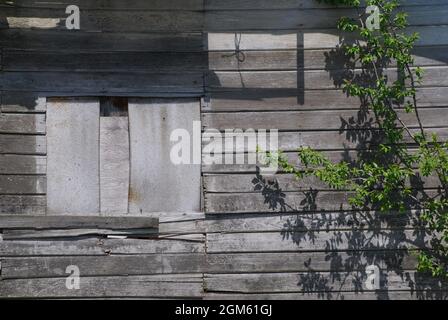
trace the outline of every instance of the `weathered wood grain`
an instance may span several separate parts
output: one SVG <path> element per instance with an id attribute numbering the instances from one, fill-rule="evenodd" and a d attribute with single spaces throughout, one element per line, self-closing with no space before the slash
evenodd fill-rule
<path id="1" fill-rule="evenodd" d="M 123 276 L 161 274 L 170 274 L 199 273 L 205 271 L 205 254 L 196 253 L 180 254 L 173 254 L 157 253 L 150 255 L 112 256 L 79 256 L 57 257 L 44 257 L 10 258 L 2 259 L 2 279 L 21 278 L 19 279 L 50 277 L 66 277 L 65 270 L 68 265 L 78 265 L 82 276 Z"/>
<path id="2" fill-rule="evenodd" d="M 0 173 L 3 174 L 46 174 L 46 156 L 33 156 L 11 155 L 0 155 Z"/>
<path id="3" fill-rule="evenodd" d="M 172 0 L 168 1 L 162 0 L 153 0 L 149 1 L 145 0 L 130 0 L 125 1 L 121 0 L 98 0 L 93 2 L 89 0 L 65 0 L 61 1 L 57 0 L 50 0 L 42 2 L 31 0 L 18 0 L 13 3 L 4 4 L 3 6 L 22 8 L 22 7 L 45 8 L 65 8 L 69 5 L 77 5 L 83 8 L 101 10 L 130 10 L 128 9 L 137 10 L 201 10 L 203 2 L 202 0 Z"/>
<path id="4" fill-rule="evenodd" d="M 45 176 L 41 176 L 35 175 L 31 176 L 21 175 L 0 175 L 0 194 L 46 194 L 46 180 Z"/>
<path id="5" fill-rule="evenodd" d="M 49 52 L 35 51 L 11 50 L 4 50 L 2 62 L 4 71 L 70 71 L 77 72 L 81 71 L 116 72 L 120 72 L 124 73 L 133 72 L 139 73 L 144 72 L 181 72 L 185 71 L 194 72 L 199 72 L 208 70 L 207 57 L 206 53 L 192 52 L 106 52 L 99 53 L 95 52 L 57 52 L 53 51 Z"/>
<path id="6" fill-rule="evenodd" d="M 324 70 L 304 70 L 302 75 L 295 71 L 242 71 L 238 72 L 230 71 L 226 72 L 222 71 L 218 72 L 208 73 L 206 79 L 207 91 L 213 92 L 216 91 L 223 91 L 249 89 L 332 89 L 341 88 L 346 70 L 335 70 L 330 73 Z M 422 82 L 418 87 L 439 86 L 448 86 L 448 81 L 445 76 L 447 71 L 446 67 L 425 67 L 425 76 Z M 392 68 L 385 72 L 391 82 L 397 79 L 397 71 Z"/>
<path id="7" fill-rule="evenodd" d="M 193 135 L 194 121 L 199 125 L 200 117 L 200 108 L 198 99 L 180 99 L 176 100 L 170 99 L 138 99 L 129 101 L 130 140 L 131 156 L 131 171 L 129 201 L 129 209 L 130 213 L 147 212 L 184 211 L 196 212 L 200 210 L 200 164 L 194 164 L 195 159 L 200 159 L 199 150 L 193 146 L 200 144 L 200 138 L 197 134 Z M 186 149 L 181 152 L 189 152 L 188 163 L 176 164 L 171 161 L 171 148 L 174 144 L 170 137 L 176 129 L 187 130 L 189 140 L 181 143 L 187 143 Z M 179 138 L 175 135 L 175 143 Z"/>
<path id="8" fill-rule="evenodd" d="M 345 230 L 360 231 L 388 229 L 422 229 L 425 225 L 419 217 L 418 212 L 394 213 L 377 212 L 368 212 L 343 212 L 305 213 L 295 214 L 281 213 L 239 214 L 235 215 L 229 214 L 218 217 L 214 216 L 206 221 L 206 227 L 207 233 L 258 232 L 282 231 L 285 232 L 304 232 L 325 231 Z"/>
<path id="9" fill-rule="evenodd" d="M 100 117 L 99 157 L 100 191 L 100 212 L 107 215 L 112 214 L 122 214 L 128 212 L 129 181 L 130 171 L 129 125 L 129 121 L 128 117 Z"/>
<path id="10" fill-rule="evenodd" d="M 142 296 L 149 297 L 201 297 L 202 293 L 202 274 L 186 274 L 184 275 L 168 275 L 134 276 L 122 277 L 118 276 L 108 277 L 81 277 L 79 290 L 69 290 L 66 286 L 66 277 L 56 278 L 24 279 L 5 280 L 0 282 L 0 295 L 5 298 L 22 297 L 47 298 L 60 297 L 80 297 L 84 298 L 91 297 L 138 297 Z"/>
<path id="11" fill-rule="evenodd" d="M 45 112 L 46 108 L 46 100 L 45 95 L 34 92 L 13 92 L 3 91 L 1 94 L 1 112 Z M 4 61 L 2 59 L 2 64 Z"/>
<path id="12" fill-rule="evenodd" d="M 242 31 L 265 30 L 302 30 L 322 28 L 330 28 L 336 25 L 338 20 L 341 16 L 356 17 L 356 11 L 351 9 L 341 8 L 336 7 L 332 9 L 320 10 L 319 9 L 313 10 L 302 9 L 296 10 L 251 10 L 207 11 L 205 14 L 205 30 L 210 31 Z M 409 23 L 412 25 L 422 25 L 447 24 L 446 15 L 448 8 L 445 3 L 439 5 L 410 7 L 406 8 L 406 12 L 409 13 Z"/>
<path id="13" fill-rule="evenodd" d="M 335 253 L 327 252 L 289 252 L 285 253 L 281 252 L 261 253 L 242 253 L 208 254 L 206 256 L 207 260 L 206 273 L 242 273 L 275 272 L 310 272 L 323 271 L 342 272 L 365 271 L 366 266 L 374 264 L 383 270 L 415 270 L 417 265 L 417 257 L 415 252 L 411 253 L 399 250 L 395 251 L 364 251 L 342 252 Z M 5 268 L 7 269 L 11 262 L 5 261 Z M 17 265 L 20 263 L 16 262 L 12 265 Z M 19 270 L 25 267 L 18 267 Z"/>
<path id="14" fill-rule="evenodd" d="M 35 230 L 23 229 L 3 230 L 3 240 L 7 241 L 14 240 L 44 240 L 44 241 L 52 239 L 56 240 L 61 239 L 68 239 L 92 237 L 114 237 L 137 238 L 155 238 L 158 232 L 158 228 L 147 228 L 145 229 L 134 229 L 118 230 L 96 229 L 71 229 Z"/>
<path id="15" fill-rule="evenodd" d="M 210 51 L 208 57 L 210 70 L 222 71 L 241 70 L 241 71 L 254 70 L 293 70 L 302 69 L 306 70 L 315 69 L 335 70 L 349 60 L 340 51 L 332 50 L 301 50 L 249 51 L 244 51 L 240 52 L 230 51 Z M 424 66 L 446 65 L 448 58 L 446 52 L 446 45 L 439 47 L 419 47 L 415 48 L 413 57 L 415 65 Z M 8 65 L 8 56 L 6 51 L 6 57 L 4 53 L 4 64 Z M 21 65 L 20 54 L 15 64 Z M 14 65 L 14 63 L 9 64 Z"/>
<path id="16" fill-rule="evenodd" d="M 113 230 L 157 228 L 159 219 L 151 217 L 112 217 L 78 216 L 66 216 L 62 218 L 59 216 L 53 216 L 49 215 L 45 216 L 29 216 L 3 215 L 0 218 L 0 229 L 28 229 L 32 230 L 49 229 L 108 229 Z"/>
<path id="17" fill-rule="evenodd" d="M 245 31 L 239 30 L 232 32 L 208 32 L 207 37 L 208 49 L 213 51 L 224 50 L 234 50 L 238 47 L 241 50 L 274 50 L 295 49 L 300 48 L 311 49 L 326 48 L 331 49 L 340 44 L 342 39 L 348 42 L 355 40 L 352 34 L 344 33 L 334 28 L 324 29 L 308 30 L 304 32 L 288 30 L 282 31 L 277 31 L 273 30 L 264 32 L 258 31 Z M 444 34 L 447 28 L 444 24 L 439 26 L 410 26 L 405 30 L 410 34 L 415 32 L 419 33 L 420 38 L 416 44 L 421 46 L 440 45 L 444 45 L 448 44 L 448 35 Z M 293 23 L 300 23 L 296 21 Z"/>
<path id="18" fill-rule="evenodd" d="M 3 214 L 44 214 L 46 211 L 46 197 L 41 195 L 0 195 L 0 213 Z"/>
<path id="19" fill-rule="evenodd" d="M 45 134 L 45 114 L 8 114 L 2 113 L 0 116 L 0 133 L 31 134 Z"/>
<path id="20" fill-rule="evenodd" d="M 322 8 L 334 8 L 335 5 L 323 2 L 312 0 L 278 0 L 274 2 L 269 0 L 229 0 L 225 1 L 215 0 L 205 0 L 205 10 L 253 10 L 254 8 L 261 9 L 299 9 Z M 444 0 L 404 0 L 399 2 L 405 6 L 415 5 L 442 4 L 445 4 Z M 345 7 L 341 3 L 338 7 Z M 363 0 L 361 3 L 365 3 Z"/>
<path id="21" fill-rule="evenodd" d="M 355 97 L 349 97 L 340 90 L 308 90 L 300 91 L 292 89 L 290 90 L 251 90 L 249 89 L 238 92 L 213 92 L 209 94 L 202 106 L 204 112 L 260 111 L 275 111 L 298 110 L 320 110 L 343 109 L 360 109 L 361 102 Z M 435 87 L 431 88 L 419 88 L 417 95 L 418 103 L 419 107 L 442 106 L 446 105 L 446 98 L 448 91 L 448 87 Z"/>
<path id="22" fill-rule="evenodd" d="M 48 145 L 47 168 L 47 211 L 52 214 L 75 213 L 98 214 L 100 205 L 99 194 L 99 117 L 99 100 L 93 99 L 52 99 L 47 102 L 47 141 Z"/>
<path id="23" fill-rule="evenodd" d="M 251 192 L 260 191 L 265 187 L 277 187 L 283 191 L 288 192 L 294 192 L 307 191 L 311 187 L 316 190 L 335 190 L 319 179 L 313 176 L 308 176 L 300 179 L 293 175 L 287 174 L 278 174 L 271 176 L 265 176 L 253 174 L 225 174 L 227 175 L 220 174 L 216 175 L 203 175 L 204 186 L 207 192 L 214 193 L 239 192 Z M 440 181 L 437 176 L 432 176 L 428 177 L 423 177 L 408 181 L 408 186 L 418 189 L 430 188 L 433 189 L 441 186 Z"/>
<path id="24" fill-rule="evenodd" d="M 358 290 L 362 292 L 371 290 L 366 288 L 365 284 L 367 277 L 365 270 L 361 272 L 345 273 L 328 272 L 296 273 L 276 273 L 271 274 L 267 273 L 257 274 L 234 274 L 222 275 L 206 274 L 205 281 L 206 290 L 210 292 L 257 293 L 280 292 L 335 292 L 354 291 Z M 432 290 L 440 291 L 447 289 L 448 281 L 440 284 L 438 279 L 433 278 L 429 275 L 424 276 L 417 274 L 413 271 L 406 271 L 404 272 L 383 272 L 380 281 L 380 290 L 413 290 L 416 286 L 422 289 L 432 288 Z"/>
<path id="25" fill-rule="evenodd" d="M 205 252 L 204 242 L 198 241 L 162 240 L 144 239 L 146 240 L 136 239 L 91 239 L 64 241 L 32 241 L 28 240 L 20 241 L 4 241 L 0 242 L 0 256 L 9 257 L 42 256 L 83 256 L 92 255 L 96 256 L 100 255 L 123 254 L 121 255 L 165 253 L 201 253 Z"/>
<path id="26" fill-rule="evenodd" d="M 328 130 L 370 128 L 376 127 L 374 116 L 372 112 L 337 110 L 339 111 L 318 110 L 320 111 L 302 111 L 266 112 L 261 113 L 253 112 L 217 113 L 207 113 L 202 115 L 203 125 L 204 129 L 211 128 L 221 130 L 232 128 L 272 129 L 285 130 L 310 130 L 323 129 Z M 448 117 L 448 108 L 443 107 L 439 108 L 427 108 L 420 110 L 422 125 L 426 127 L 441 127 L 447 124 L 446 120 Z M 407 113 L 403 110 L 397 112 L 398 116 L 408 127 L 414 128 L 419 125 L 414 113 Z"/>
<path id="27" fill-rule="evenodd" d="M 320 131 L 302 131 L 278 132 L 278 149 L 285 151 L 297 151 L 298 148 L 307 146 L 317 150 L 354 150 L 365 150 L 372 146 L 378 145 L 381 141 L 381 132 L 375 129 L 367 130 L 361 130 Z M 231 132 L 223 135 L 224 139 L 228 139 L 229 143 L 222 142 L 222 148 L 223 152 L 237 153 L 246 152 L 256 153 L 256 146 L 247 142 L 249 133 L 245 133 Z M 429 128 L 424 130 L 429 134 L 436 133 L 441 141 L 446 141 L 448 138 L 448 131 L 444 128 Z M 212 132 L 206 131 L 203 135 L 203 144 L 206 145 L 212 143 L 216 145 L 220 143 Z M 275 143 L 274 136 L 268 135 L 269 130 L 266 135 L 266 149 L 271 146 L 275 147 Z M 348 161 L 356 159 L 352 154 L 348 153 L 342 158 Z M 407 143 L 412 144 L 413 142 L 409 137 L 405 136 L 403 140 Z M 415 132 L 416 128 L 410 131 Z M 334 159 L 340 159 L 339 156 Z"/>
<path id="28" fill-rule="evenodd" d="M 102 95 L 123 93 L 124 94 L 132 94 L 154 92 L 163 92 L 167 93 L 172 92 L 182 93 L 195 92 L 202 92 L 202 74 L 192 73 L 171 74 L 167 73 L 140 74 L 112 73 L 77 73 L 71 72 L 65 73 L 59 72 L 2 72 L 0 75 L 0 89 L 5 90 L 28 91 L 51 91 L 55 92 L 62 91 L 66 93 L 72 92 L 76 95 L 87 94 L 100 94 Z"/>
<path id="29" fill-rule="evenodd" d="M 417 300 L 447 300 L 448 298 L 446 291 L 432 290 L 381 291 L 379 290 L 375 292 L 358 292 L 337 292 L 322 294 L 324 293 L 279 293 L 257 294 L 214 293 L 206 293 L 203 300 L 258 300 L 262 301 L 269 300 L 396 300 L 400 301 Z"/>
<path id="30" fill-rule="evenodd" d="M 203 28 L 203 20 L 204 16 L 202 12 L 194 11 L 180 11 L 166 10 L 168 11 L 152 10 L 148 11 L 128 9 L 126 10 L 92 10 L 83 8 L 82 14 L 80 16 L 80 23 L 81 27 L 84 32 L 184 32 L 195 31 L 200 32 Z M 66 19 L 65 8 L 12 8 L 6 7 L 1 9 L 6 19 L 0 22 L 0 28 L 21 29 L 45 29 L 60 30 L 60 32 L 71 32 L 66 27 L 65 23 Z"/>
<path id="31" fill-rule="evenodd" d="M 106 50 L 123 51 L 140 51 L 179 52 L 202 51 L 203 47 L 202 33 L 124 33 L 126 32 L 108 33 L 72 32 L 64 32 L 61 37 L 61 32 L 57 30 L 38 30 L 16 29 L 0 29 L 0 44 L 3 48 L 32 50 L 76 52 L 82 48 L 83 50 L 102 51 Z"/>
<path id="32" fill-rule="evenodd" d="M 0 153 L 5 154 L 13 154 L 36 155 L 42 155 L 46 153 L 46 137 L 41 135 L 0 135 Z"/>
<path id="33" fill-rule="evenodd" d="M 429 237 L 425 238 L 425 231 L 417 232 L 414 230 L 407 230 L 390 230 L 366 231 L 357 231 L 349 230 L 345 231 L 295 232 L 282 231 L 278 232 L 248 233 L 212 233 L 207 235 L 207 253 L 254 252 L 282 252 L 323 251 L 328 253 L 351 250 L 390 250 L 394 251 L 404 249 L 420 249 L 429 247 Z"/>

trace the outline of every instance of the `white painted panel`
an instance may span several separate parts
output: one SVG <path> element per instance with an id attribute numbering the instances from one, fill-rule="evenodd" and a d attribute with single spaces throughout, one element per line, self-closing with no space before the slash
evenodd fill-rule
<path id="1" fill-rule="evenodd" d="M 99 101 L 95 99 L 76 98 L 78 99 L 48 99 L 47 106 L 47 212 L 53 214 L 72 214 L 76 213 L 99 214 Z"/>
<path id="2" fill-rule="evenodd" d="M 198 99 L 134 99 L 129 101 L 130 144 L 131 154 L 131 172 L 129 202 L 129 213 L 149 212 L 190 211 L 200 211 L 200 183 L 201 179 L 200 164 L 173 164 L 170 159 L 170 151 L 175 142 L 170 142 L 171 132 L 176 129 L 184 129 L 188 131 L 191 137 L 190 141 L 196 140 L 200 143 L 200 132 L 193 137 L 193 121 L 200 121 L 200 108 Z M 191 142 L 191 160 L 195 157 L 200 159 L 200 150 L 193 150 Z"/>
<path id="3" fill-rule="evenodd" d="M 110 215 L 113 214 L 125 214 L 128 210 L 129 171 L 129 142 L 128 117 L 100 117 L 100 191 L 101 199 L 100 210 L 102 214 Z"/>

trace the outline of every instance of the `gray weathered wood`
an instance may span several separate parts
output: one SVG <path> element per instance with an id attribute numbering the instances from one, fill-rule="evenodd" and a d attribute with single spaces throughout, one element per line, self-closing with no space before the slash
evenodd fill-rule
<path id="1" fill-rule="evenodd" d="M 371 290 L 366 288 L 365 284 L 367 277 L 365 270 L 360 272 L 346 273 L 327 272 L 315 273 L 282 273 L 244 274 L 206 275 L 205 280 L 205 285 L 208 292 L 232 292 L 247 293 L 290 292 L 315 292 L 354 291 L 358 290 L 362 292 Z M 381 274 L 380 285 L 380 290 L 413 290 L 416 286 L 420 288 L 439 291 L 447 289 L 448 282 L 439 283 L 440 280 L 434 278 L 429 275 L 423 276 L 417 274 L 413 271 L 405 272 L 389 272 L 385 271 Z"/>
<path id="2" fill-rule="evenodd" d="M 418 212 L 412 211 L 404 213 L 392 213 L 378 212 L 378 213 L 366 211 L 366 212 L 336 212 L 290 214 L 283 214 L 273 213 L 226 215 L 206 220 L 206 229 L 208 233 L 227 232 L 266 232 L 270 231 L 301 232 L 341 230 L 348 230 L 359 231 L 364 230 L 399 229 L 420 229 L 424 227 L 423 223 L 419 218 Z"/>
<path id="3" fill-rule="evenodd" d="M 99 153 L 100 169 L 100 212 L 107 215 L 112 214 L 122 214 L 128 212 L 128 202 L 129 180 L 130 171 L 129 166 L 130 162 L 128 117 L 100 117 L 100 149 Z"/>
<path id="4" fill-rule="evenodd" d="M 134 276 L 122 277 L 118 276 L 110 277 L 81 277 L 79 290 L 69 290 L 66 286 L 66 276 L 59 278 L 19 279 L 5 280 L 0 282 L 0 295 L 5 298 L 22 297 L 47 298 L 58 297 L 121 297 L 125 296 L 132 297 L 138 297 L 142 296 L 151 297 L 201 297 L 202 293 L 202 274 L 186 274 L 184 275 L 168 275 Z"/>
<path id="5" fill-rule="evenodd" d="M 46 196 L 38 195 L 0 195 L 0 214 L 44 214 L 46 211 Z"/>
<path id="6" fill-rule="evenodd" d="M 46 194 L 46 180 L 45 176 L 39 176 L 35 175 L 31 176 L 21 175 L 0 175 L 0 194 Z"/>
<path id="7" fill-rule="evenodd" d="M 45 112 L 46 108 L 46 99 L 44 95 L 34 92 L 1 92 L 1 112 Z M 2 63 L 4 63 L 4 59 L 2 59 Z"/>
<path id="8" fill-rule="evenodd" d="M 396 251 L 391 250 L 387 251 L 365 251 L 343 252 L 334 253 L 330 252 L 297 252 L 245 253 L 206 254 L 207 261 L 206 270 L 207 273 L 247 273 L 270 272 L 302 272 L 327 271 L 340 272 L 365 271 L 366 266 L 374 264 L 384 270 L 415 270 L 417 265 L 417 256 L 412 253 L 398 250 Z M 15 266 L 19 264 L 18 261 L 11 262 L 5 260 L 4 270 L 8 268 L 11 264 Z M 25 267 L 16 267 L 20 270 Z M 15 271 L 6 270 L 6 273 Z"/>
<path id="9" fill-rule="evenodd" d="M 141 99 L 137 100 L 130 100 L 129 105 L 131 164 L 131 173 L 129 203 L 129 209 L 130 213 L 147 212 L 180 211 L 200 211 L 200 164 L 186 164 L 174 165 L 170 157 L 171 148 L 174 144 L 170 140 L 170 136 L 175 129 L 186 129 L 190 136 L 186 148 L 190 147 L 190 163 L 197 159 L 199 150 L 193 149 L 193 143 L 198 144 L 199 135 L 193 135 L 194 121 L 200 121 L 200 112 L 199 101 L 195 99 L 174 100 L 170 99 L 162 100 Z"/>
<path id="10" fill-rule="evenodd" d="M 29 216 L 3 215 L 0 218 L 0 229 L 30 229 L 32 230 L 47 229 L 109 229 L 113 230 L 120 229 L 134 229 L 157 228 L 159 219 L 151 217 L 106 217 L 84 216 L 66 216 L 62 218 L 59 216 L 53 216 L 49 215 L 45 216 Z"/>
<path id="11" fill-rule="evenodd" d="M 0 116 L 0 133 L 15 133 L 19 134 L 23 133 L 30 134 L 45 134 L 45 114 L 6 114 L 2 113 Z"/>
<path id="12" fill-rule="evenodd" d="M 206 54 L 197 52 L 178 52 L 109 52 L 104 52 L 100 54 L 93 52 L 80 52 L 76 53 L 68 52 L 44 52 L 13 50 L 4 50 L 2 62 L 4 71 L 70 71 L 77 72 L 82 71 L 115 72 L 180 72 L 186 71 L 195 72 L 206 71 L 208 67 Z"/>
<path id="13" fill-rule="evenodd" d="M 177 274 L 203 272 L 205 269 L 205 254 L 198 253 L 178 254 L 157 253 L 150 255 L 110 256 L 91 256 L 45 257 L 11 258 L 2 259 L 2 279 L 21 278 L 62 277 L 66 276 L 65 271 L 66 267 L 70 265 L 77 265 L 80 269 L 82 276 L 124 276 L 139 275 L 162 274 Z"/>
<path id="14" fill-rule="evenodd" d="M 91 239 L 82 240 L 60 241 L 32 241 L 28 240 L 20 241 L 4 241 L 0 242 L 0 256 L 18 256 L 22 257 L 27 256 L 78 256 L 95 255 L 124 254 L 128 255 L 133 254 L 176 253 L 200 253 L 205 252 L 204 242 L 198 242 L 174 240 L 170 240 L 110 239 Z"/>
<path id="15" fill-rule="evenodd" d="M 5 29 L 0 29 L 0 45 L 4 48 L 48 51 L 49 50 L 75 52 L 82 48 L 83 50 L 102 51 L 106 48 L 113 48 L 117 51 L 160 51 L 173 52 L 202 51 L 203 47 L 202 33 L 124 33 L 126 32 L 108 33 L 72 32 L 66 32 L 47 30 Z"/>
<path id="16" fill-rule="evenodd" d="M 68 92 L 72 92 L 76 95 L 87 95 L 91 94 L 102 95 L 109 94 L 109 95 L 121 93 L 123 94 L 157 92 L 197 93 L 203 91 L 202 84 L 202 73 L 186 73 L 176 74 L 164 73 L 142 74 L 138 73 L 134 74 L 118 73 L 78 73 L 70 72 L 66 73 L 50 72 L 2 72 L 0 75 L 0 90 L 7 90 Z"/>
<path id="17" fill-rule="evenodd" d="M 360 101 L 355 97 L 349 97 L 340 90 L 306 90 L 302 92 L 294 90 L 244 90 L 240 92 L 215 92 L 211 93 L 202 106 L 202 110 L 206 112 L 249 111 L 275 111 L 298 110 L 320 110 L 343 109 L 360 109 Z M 440 106 L 444 106 L 448 92 L 448 87 L 437 87 L 433 88 L 419 88 L 417 95 L 419 107 Z M 303 97 L 303 102 L 298 101 Z"/>
<path id="18" fill-rule="evenodd" d="M 204 129 L 211 128 L 221 130 L 232 128 L 272 129 L 285 130 L 310 130 L 323 129 L 328 130 L 370 128 L 378 127 L 373 113 L 364 113 L 360 116 L 357 111 L 336 111 L 320 110 L 318 111 L 294 111 L 272 112 L 244 112 L 221 113 L 207 113 L 202 116 Z M 448 118 L 448 108 L 444 107 L 440 108 L 427 108 L 420 110 L 422 124 L 426 127 L 443 127 L 448 123 L 444 120 Z M 414 114 L 410 114 L 399 110 L 398 115 L 403 122 L 410 128 L 418 127 L 418 122 Z"/>
<path id="19" fill-rule="evenodd" d="M 348 231 L 291 232 L 237 233 L 212 233 L 207 235 L 207 253 L 214 253 L 247 252 L 277 252 L 281 251 L 286 252 L 317 251 L 334 252 L 352 250 L 384 250 L 415 249 L 429 247 L 428 241 L 429 237 L 425 239 L 425 231 L 419 233 L 414 230 L 398 230 L 362 231 Z"/>
<path id="20" fill-rule="evenodd" d="M 33 156 L 11 155 L 0 155 L 0 173 L 3 174 L 46 174 L 46 156 Z"/>
<path id="21" fill-rule="evenodd" d="M 36 155 L 42 155 L 46 153 L 46 137 L 39 135 L 10 135 L 12 134 L 4 135 L 0 134 L 0 153 L 5 154 L 13 154 Z"/>
<path id="22" fill-rule="evenodd" d="M 304 71 L 254 71 L 226 72 L 222 71 L 209 73 L 206 78 L 207 90 L 211 92 L 218 91 L 238 90 L 247 89 L 334 89 L 342 87 L 345 70 L 333 70 L 331 78 L 327 70 L 306 70 Z M 446 67 L 425 67 L 425 76 L 422 82 L 418 87 L 439 86 L 448 86 L 448 81 L 445 76 L 447 71 Z M 397 79 L 397 70 L 391 69 L 385 72 L 391 82 Z M 301 76 L 297 73 L 303 73 L 303 81 Z"/>
<path id="23" fill-rule="evenodd" d="M 50 99 L 47 103 L 47 141 L 48 145 L 47 168 L 47 211 L 54 214 L 73 213 L 98 214 L 99 208 L 99 101 L 95 99 L 68 99 L 64 100 Z"/>

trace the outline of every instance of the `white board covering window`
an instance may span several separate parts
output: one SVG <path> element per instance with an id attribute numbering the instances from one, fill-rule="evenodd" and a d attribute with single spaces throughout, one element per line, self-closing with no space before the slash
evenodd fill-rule
<path id="1" fill-rule="evenodd" d="M 201 186 L 200 164 L 173 164 L 170 158 L 170 151 L 173 144 L 170 140 L 170 133 L 176 129 L 189 130 L 191 139 L 198 138 L 192 133 L 194 121 L 200 121 L 200 108 L 198 99 L 130 99 L 124 103 L 122 98 L 114 100 L 93 98 L 76 98 L 54 99 L 48 98 L 47 103 L 47 213 L 52 214 L 88 214 L 119 215 L 129 213 L 174 212 L 200 212 Z M 192 148 L 191 152 L 201 152 Z M 197 158 L 200 154 L 191 156 Z M 118 103 L 118 108 L 113 107 Z"/>

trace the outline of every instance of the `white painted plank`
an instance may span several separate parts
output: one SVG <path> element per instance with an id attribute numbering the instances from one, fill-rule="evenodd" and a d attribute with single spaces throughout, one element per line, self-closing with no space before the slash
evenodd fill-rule
<path id="1" fill-rule="evenodd" d="M 99 101 L 95 99 L 81 99 L 50 99 L 47 103 L 47 147 L 48 151 L 47 162 L 47 212 L 54 214 L 69 213 L 99 214 Z"/>
<path id="2" fill-rule="evenodd" d="M 128 117 L 100 117 L 100 193 L 101 197 L 100 202 L 100 210 L 102 214 L 122 214 L 128 212 L 129 169 L 129 142 Z"/>
<path id="3" fill-rule="evenodd" d="M 170 142 L 170 135 L 174 129 L 184 129 L 188 131 L 192 139 L 200 140 L 200 135 L 193 137 L 193 121 L 200 121 L 200 110 L 199 101 L 195 99 L 134 99 L 129 101 L 130 140 L 131 158 L 131 173 L 129 203 L 129 213 L 172 211 L 200 211 L 200 164 L 184 164 L 176 165 L 171 162 L 170 155 L 171 148 L 176 142 Z M 200 159 L 200 150 L 193 150 L 189 153 L 192 161 L 194 156 Z"/>

